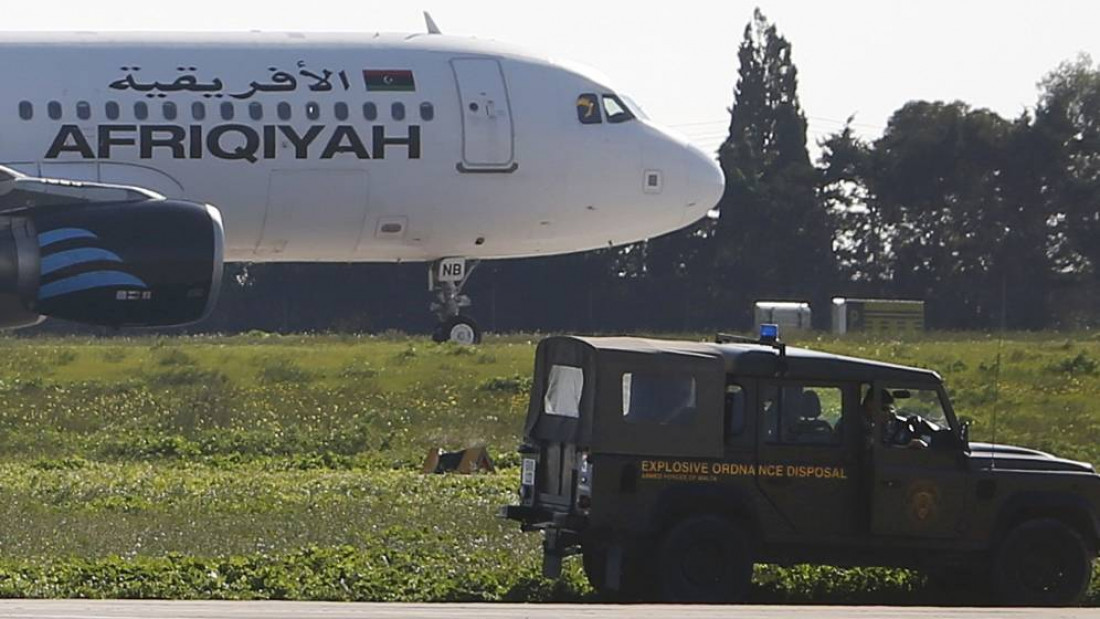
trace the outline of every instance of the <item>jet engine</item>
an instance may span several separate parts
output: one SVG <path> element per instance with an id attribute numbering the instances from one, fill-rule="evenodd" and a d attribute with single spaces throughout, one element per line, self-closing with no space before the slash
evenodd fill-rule
<path id="1" fill-rule="evenodd" d="M 169 199 L 138 188 L 30 178 L 0 167 L 0 327 L 28 326 L 49 316 L 88 324 L 111 326 L 173 326 L 201 320 L 213 309 L 220 286 L 224 238 L 220 214 L 213 206 Z"/>

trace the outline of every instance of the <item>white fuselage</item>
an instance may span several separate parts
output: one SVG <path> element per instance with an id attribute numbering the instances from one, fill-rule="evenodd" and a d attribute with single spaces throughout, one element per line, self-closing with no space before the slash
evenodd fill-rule
<path id="1" fill-rule="evenodd" d="M 613 89 L 580 71 L 497 44 L 440 35 L 163 34 L 0 34 L 0 60 L 7 84 L 0 93 L 0 163 L 34 176 L 141 186 L 169 197 L 209 203 L 222 210 L 228 261 L 418 261 L 450 256 L 497 258 L 565 253 L 633 242 L 680 228 L 702 217 L 719 199 L 723 179 L 713 159 L 641 117 L 616 123 L 597 107 L 602 123 L 580 123 L 577 97 L 613 95 Z"/>

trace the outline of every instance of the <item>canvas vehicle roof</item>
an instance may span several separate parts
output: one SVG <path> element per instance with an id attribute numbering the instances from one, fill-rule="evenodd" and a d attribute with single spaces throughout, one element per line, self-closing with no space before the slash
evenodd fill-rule
<path id="1" fill-rule="evenodd" d="M 723 448 L 722 432 L 715 432 L 714 422 L 721 419 L 727 376 L 778 377 L 781 364 L 778 349 L 765 344 L 722 344 L 627 337 L 554 336 L 540 342 L 535 359 L 535 375 L 524 435 L 544 440 L 597 445 L 601 451 L 613 453 L 637 453 L 646 444 L 645 452 L 670 456 L 719 456 Z M 939 385 L 939 376 L 933 371 L 788 347 L 783 378 L 820 382 L 880 380 L 902 388 Z M 627 374 L 690 376 L 695 394 L 695 420 L 686 424 L 663 425 L 632 423 L 623 412 L 624 380 Z M 547 413 L 545 396 L 569 395 L 569 408 Z"/>
<path id="2" fill-rule="evenodd" d="M 593 337 L 563 336 L 555 339 L 574 340 L 585 344 L 596 351 L 612 351 L 645 354 L 664 354 L 691 357 L 721 358 L 727 373 L 746 375 L 773 376 L 778 372 L 779 351 L 771 346 L 760 344 L 723 344 L 628 337 Z M 910 383 L 937 383 L 941 381 L 939 374 L 930 370 L 832 354 L 803 348 L 788 347 L 786 351 L 787 361 L 786 377 L 797 379 L 863 380 L 872 379 Z"/>

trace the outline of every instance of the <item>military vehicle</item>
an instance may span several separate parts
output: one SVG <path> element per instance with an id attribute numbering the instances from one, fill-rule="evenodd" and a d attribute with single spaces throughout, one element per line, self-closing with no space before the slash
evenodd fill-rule
<path id="1" fill-rule="evenodd" d="M 773 326 L 764 325 L 761 341 L 721 336 L 717 344 L 618 337 L 549 337 L 538 345 L 531 399 L 525 427 L 519 505 L 503 506 L 500 514 L 544 535 L 543 573 L 558 576 L 564 556 L 582 554 L 584 570 L 595 589 L 622 599 L 655 599 L 680 602 L 733 602 L 746 597 L 754 563 L 814 563 L 841 566 L 887 566 L 920 569 L 942 581 L 972 590 L 986 585 L 998 602 L 1025 605 L 1071 605 L 1080 601 L 1088 585 L 1100 535 L 1100 479 L 1092 466 L 1026 448 L 969 441 L 968 424 L 959 423 L 940 376 L 934 371 L 784 346 Z"/>

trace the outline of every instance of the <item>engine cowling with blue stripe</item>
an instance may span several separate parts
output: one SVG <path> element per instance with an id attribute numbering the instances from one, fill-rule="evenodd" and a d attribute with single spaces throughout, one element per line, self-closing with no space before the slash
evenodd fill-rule
<path id="1" fill-rule="evenodd" d="M 0 216 L 0 326 L 20 326 L 37 322 L 42 315 L 89 324 L 111 326 L 173 326 L 199 321 L 211 311 L 216 301 L 222 270 L 223 232 L 219 211 L 208 205 L 175 200 L 152 199 L 114 203 L 102 202 L 32 208 Z"/>

